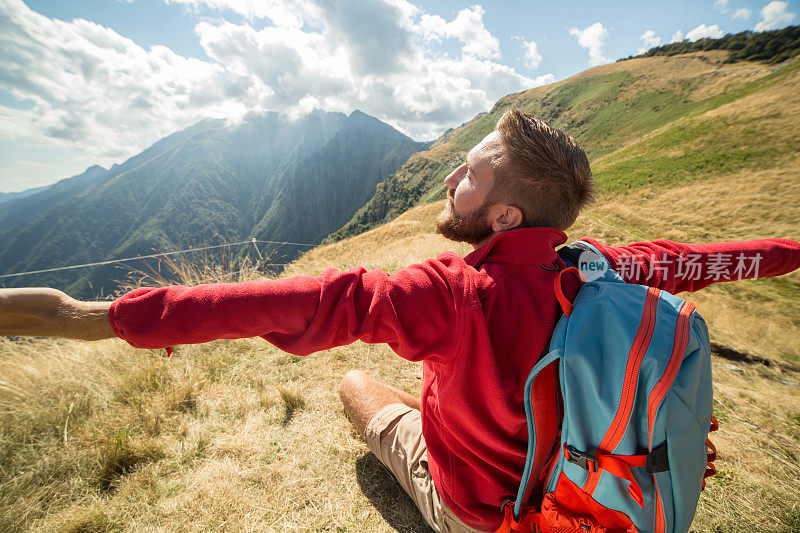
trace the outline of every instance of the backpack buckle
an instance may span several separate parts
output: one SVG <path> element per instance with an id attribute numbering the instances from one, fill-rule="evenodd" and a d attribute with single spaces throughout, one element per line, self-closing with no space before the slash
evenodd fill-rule
<path id="1" fill-rule="evenodd" d="M 647 454 L 645 467 L 648 473 L 657 473 L 670 470 L 669 460 L 667 452 L 667 441 Z"/>
<path id="2" fill-rule="evenodd" d="M 597 460 L 595 456 L 579 450 L 572 446 L 565 443 L 564 446 L 564 454 L 567 461 L 577 465 L 585 470 L 592 472 L 597 471 Z"/>

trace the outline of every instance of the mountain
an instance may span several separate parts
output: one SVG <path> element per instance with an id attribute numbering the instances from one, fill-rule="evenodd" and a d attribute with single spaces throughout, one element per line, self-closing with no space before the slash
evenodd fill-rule
<path id="1" fill-rule="evenodd" d="M 596 67 L 557 83 L 506 96 L 497 102 L 493 109 L 444 134 L 428 150 L 417 153 L 377 187 L 374 197 L 342 228 L 327 238 L 330 242 L 365 231 L 391 219 L 413 206 L 444 197 L 443 178 L 464 159 L 466 152 L 491 130 L 507 107 L 516 106 L 538 116 L 575 137 L 586 150 L 602 192 L 610 194 L 642 187 L 653 188 L 742 171 L 763 169 L 796 156 L 800 142 L 797 133 L 798 71 L 800 64 L 794 57 L 777 65 L 768 63 L 778 54 L 783 54 L 792 47 L 774 45 L 798 32 L 791 28 L 754 35 L 750 41 L 741 36 L 721 39 L 720 47 L 741 47 L 737 50 L 710 50 L 670 56 L 675 50 Z M 735 60 L 743 53 L 752 54 L 765 62 Z M 716 44 L 707 42 L 700 44 L 712 49 Z"/>
<path id="2" fill-rule="evenodd" d="M 43 191 L 50 186 L 43 186 L 25 190 L 20 192 L 4 193 L 0 192 L 0 205 L 13 200 L 18 200 L 37 193 Z"/>
<path id="3" fill-rule="evenodd" d="M 94 165 L 81 174 L 60 181 L 50 186 L 41 188 L 24 191 L 17 198 L 9 198 L 0 212 L 0 233 L 8 233 L 59 204 L 89 190 L 96 184 L 100 183 L 100 179 L 107 171 L 98 165 Z"/>
<path id="4" fill-rule="evenodd" d="M 427 144 L 415 142 L 379 120 L 358 111 L 348 114 L 315 111 L 297 120 L 277 113 L 249 117 L 240 124 L 232 125 L 220 120 L 207 120 L 165 138 L 131 159 L 108 170 L 93 166 L 81 175 L 61 181 L 42 192 L 4 204 L 0 216 L 0 272 L 19 272 L 144 255 L 162 251 L 252 239 L 316 243 L 346 222 L 373 194 L 377 183 Z M 63 289 L 78 297 L 113 291 L 125 270 L 115 265 L 5 279 L 7 286 L 42 284 Z M 297 255 L 297 249 L 280 249 L 284 261 Z"/>

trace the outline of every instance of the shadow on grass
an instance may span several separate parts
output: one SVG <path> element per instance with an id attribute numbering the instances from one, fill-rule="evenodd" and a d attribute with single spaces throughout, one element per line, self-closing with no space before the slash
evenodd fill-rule
<path id="1" fill-rule="evenodd" d="M 357 481 L 363 493 L 372 503 L 389 525 L 397 531 L 405 533 L 432 533 L 432 529 L 427 525 L 416 506 L 391 473 L 372 453 L 367 453 L 356 460 L 356 473 Z"/>
<path id="2" fill-rule="evenodd" d="M 305 399 L 298 393 L 294 392 L 282 387 L 278 387 L 279 394 L 284 404 L 285 410 L 285 415 L 281 426 L 286 427 L 292 419 L 297 410 L 305 409 L 306 403 Z"/>

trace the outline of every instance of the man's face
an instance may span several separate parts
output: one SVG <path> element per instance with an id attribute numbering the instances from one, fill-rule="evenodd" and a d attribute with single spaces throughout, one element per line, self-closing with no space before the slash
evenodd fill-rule
<path id="1" fill-rule="evenodd" d="M 487 199 L 493 184 L 493 161 L 502 156 L 502 147 L 497 133 L 493 131 L 469 152 L 465 162 L 445 178 L 445 184 L 449 187 L 447 205 L 436 219 L 437 231 L 446 238 L 458 242 L 466 242 L 476 246 L 494 233 L 489 217 L 490 204 Z"/>

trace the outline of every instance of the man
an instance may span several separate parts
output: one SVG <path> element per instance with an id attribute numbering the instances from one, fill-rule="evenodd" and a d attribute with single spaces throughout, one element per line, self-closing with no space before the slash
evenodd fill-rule
<path id="1" fill-rule="evenodd" d="M 585 153 L 570 136 L 529 115 L 512 108 L 502 116 L 495 130 L 469 152 L 465 162 L 444 180 L 449 188 L 447 206 L 437 220 L 437 227 L 446 238 L 471 243 L 476 250 L 464 258 L 450 252 L 392 274 L 356 268 L 345 273 L 330 269 L 320 276 L 229 284 L 136 289 L 111 303 L 79 303 L 56 291 L 45 289 L 0 290 L 0 334 L 52 335 L 88 339 L 117 336 L 140 348 L 161 348 L 216 339 L 261 336 L 285 351 L 302 355 L 359 340 L 386 343 L 403 358 L 423 363 L 423 384 L 421 398 L 376 381 L 358 370 L 346 374 L 338 391 L 350 420 L 415 501 L 427 522 L 437 531 L 493 531 L 501 524 L 503 500 L 516 493 L 526 456 L 527 428 L 523 403 L 523 384 L 535 362 L 544 353 L 561 311 L 553 290 L 555 276 L 565 265 L 553 248 L 567 241 L 565 231 L 592 197 L 593 181 Z M 697 290 L 713 282 L 784 274 L 800 267 L 800 243 L 785 239 L 694 245 L 660 241 L 608 248 L 588 239 L 629 282 L 643 283 L 673 292 Z M 558 429 L 556 371 L 553 364 L 535 381 L 532 395 L 549 417 L 537 439 L 535 463 L 543 465 L 551 451 Z M 574 297 L 580 282 L 567 276 L 564 293 Z M 749 268 L 722 270 L 723 255 Z M 543 477 L 535 481 L 534 495 L 542 493 Z"/>

